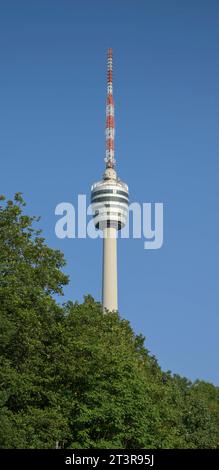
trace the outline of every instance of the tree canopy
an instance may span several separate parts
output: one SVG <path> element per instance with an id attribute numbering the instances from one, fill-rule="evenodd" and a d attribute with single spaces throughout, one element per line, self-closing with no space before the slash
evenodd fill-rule
<path id="1" fill-rule="evenodd" d="M 161 370 L 156 359 L 145 347 L 145 341 L 143 337 L 134 333 L 128 321 L 120 317 L 118 313 L 103 314 L 101 305 L 90 296 L 86 296 L 82 304 L 70 302 L 62 305 L 55 300 L 54 294 L 60 295 L 69 278 L 62 272 L 65 261 L 62 253 L 48 247 L 36 227 L 38 219 L 24 214 L 24 201 L 18 192 L 13 201 L 6 201 L 2 198 L 0 209 L 0 448 L 54 448 L 58 440 L 60 447 L 71 448 L 214 448 L 219 447 L 219 388 L 203 381 L 191 382 L 185 378 Z"/>

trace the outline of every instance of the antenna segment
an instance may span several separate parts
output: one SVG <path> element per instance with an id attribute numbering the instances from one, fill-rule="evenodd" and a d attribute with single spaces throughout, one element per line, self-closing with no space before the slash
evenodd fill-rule
<path id="1" fill-rule="evenodd" d="M 115 168 L 114 148 L 115 123 L 114 122 L 114 110 L 113 87 L 113 74 L 112 53 L 112 49 L 109 47 L 107 55 L 107 90 L 106 113 L 106 127 L 105 131 L 106 137 L 106 155 L 105 160 L 106 164 L 106 168 Z"/>

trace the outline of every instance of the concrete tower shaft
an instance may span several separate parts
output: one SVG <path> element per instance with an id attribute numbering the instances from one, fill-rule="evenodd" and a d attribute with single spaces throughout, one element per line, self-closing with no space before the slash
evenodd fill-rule
<path id="1" fill-rule="evenodd" d="M 118 293 L 117 270 L 117 236 L 116 229 L 111 227 L 106 227 L 103 231 L 103 256 L 102 279 L 102 299 L 103 311 L 114 311 L 118 310 Z"/>

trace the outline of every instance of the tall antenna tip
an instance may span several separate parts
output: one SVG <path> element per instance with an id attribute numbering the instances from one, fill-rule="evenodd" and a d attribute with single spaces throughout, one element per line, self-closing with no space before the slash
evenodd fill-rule
<path id="1" fill-rule="evenodd" d="M 113 71 L 112 60 L 112 48 L 108 48 L 107 57 L 108 55 L 107 64 L 107 92 L 106 115 L 106 156 L 105 160 L 106 164 L 106 168 L 114 168 L 115 164 L 114 153 L 114 111 L 113 88 L 113 74 L 112 69 Z"/>

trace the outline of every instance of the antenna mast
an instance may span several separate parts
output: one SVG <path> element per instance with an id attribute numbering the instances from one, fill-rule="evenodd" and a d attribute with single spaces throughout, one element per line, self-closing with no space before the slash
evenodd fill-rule
<path id="1" fill-rule="evenodd" d="M 112 56 L 112 48 L 109 48 L 107 55 L 107 91 L 106 114 L 106 128 L 105 132 L 106 136 L 106 155 L 105 160 L 106 164 L 106 168 L 110 168 L 114 169 L 116 162 L 114 158 L 114 137 L 115 133 L 114 112 L 113 86 L 113 78 L 112 73 L 113 75 Z"/>

